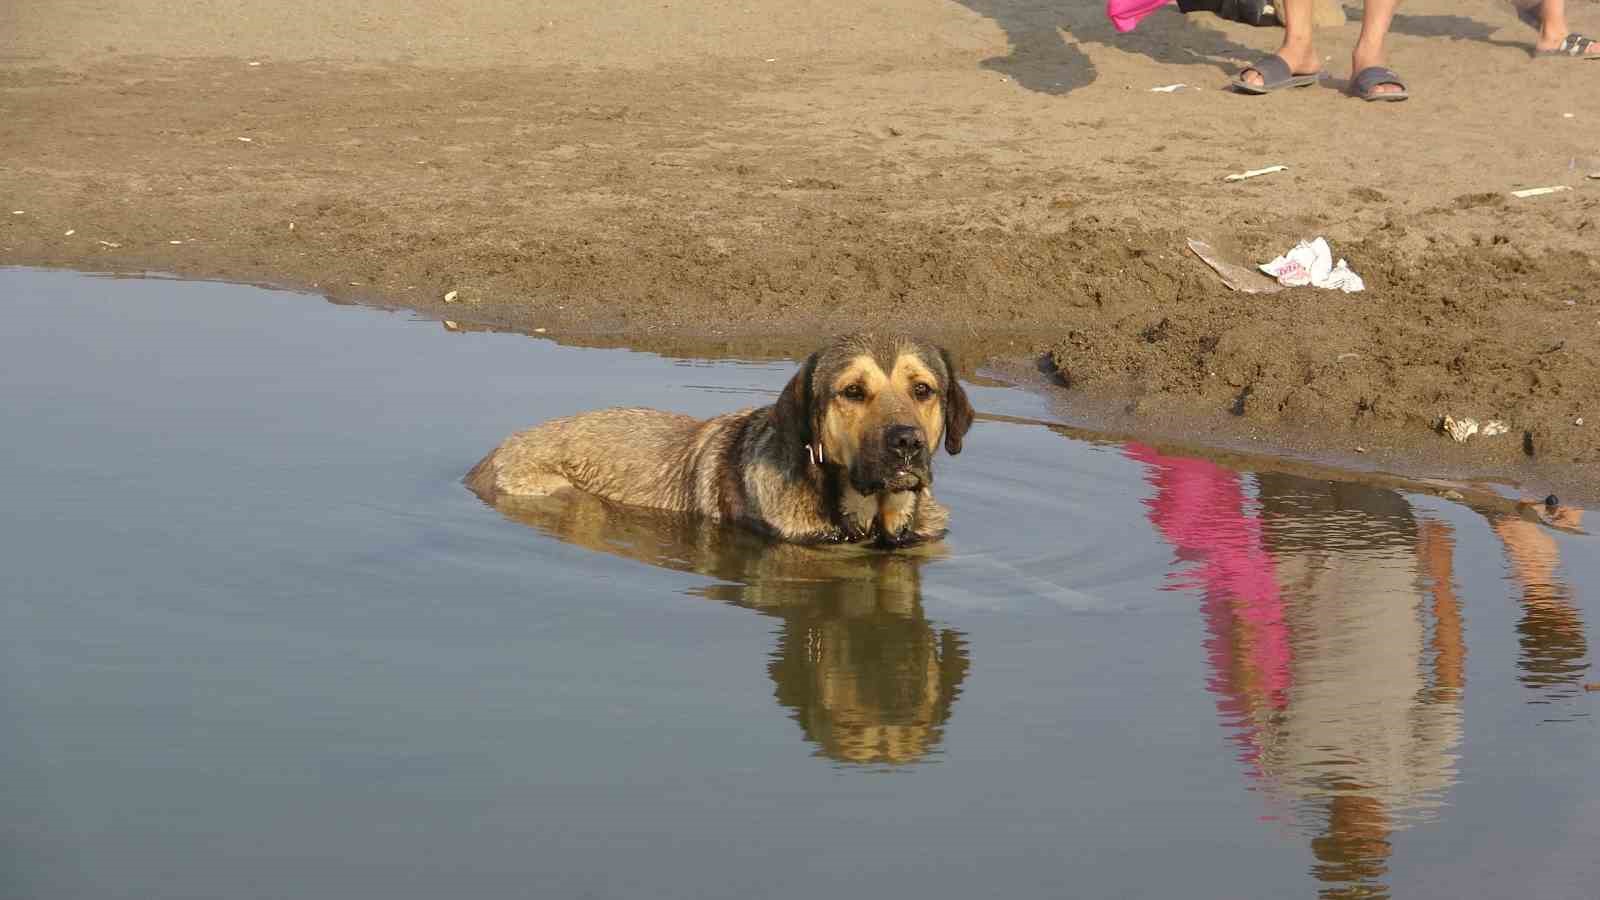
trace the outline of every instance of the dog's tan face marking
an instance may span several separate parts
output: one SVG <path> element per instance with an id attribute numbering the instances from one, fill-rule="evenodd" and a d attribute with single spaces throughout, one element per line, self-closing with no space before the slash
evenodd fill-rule
<path id="1" fill-rule="evenodd" d="M 863 353 L 853 358 L 832 380 L 822 422 L 822 444 L 827 458 L 846 468 L 852 467 L 861 455 L 864 444 L 881 439 L 884 429 L 894 425 L 913 425 L 919 428 L 925 447 L 934 448 L 942 437 L 944 416 L 938 377 L 913 350 L 901 349 L 890 373 L 885 373 L 873 356 Z"/>
<path id="2" fill-rule="evenodd" d="M 853 465 L 860 453 L 862 430 L 877 396 L 889 379 L 869 354 L 861 354 L 850 361 L 839 373 L 828 387 L 828 398 L 823 416 L 821 441 L 826 457 L 847 469 Z"/>
<path id="3" fill-rule="evenodd" d="M 891 382 L 901 386 L 910 400 L 915 419 L 922 430 L 924 440 L 929 448 L 936 447 L 942 438 L 944 415 L 939 378 L 917 354 L 904 353 L 899 357 Z"/>

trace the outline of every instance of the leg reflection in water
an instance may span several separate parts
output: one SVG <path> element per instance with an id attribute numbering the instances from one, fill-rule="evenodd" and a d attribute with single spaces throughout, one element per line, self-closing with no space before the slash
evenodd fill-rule
<path id="1" fill-rule="evenodd" d="M 1539 694 L 1535 702 L 1547 702 L 1582 692 L 1582 684 L 1589 669 L 1588 651 L 1583 622 L 1570 586 L 1560 578 L 1560 551 L 1556 539 L 1538 519 L 1542 518 L 1558 527 L 1574 529 L 1581 527 L 1582 511 L 1563 507 L 1544 508 L 1543 504 L 1524 503 L 1520 508 L 1527 516 L 1504 513 L 1489 514 L 1490 523 L 1505 548 L 1513 582 L 1519 587 L 1522 615 L 1517 626 L 1520 647 L 1519 668 L 1522 683 Z"/>
<path id="2" fill-rule="evenodd" d="M 1384 895 L 1394 832 L 1432 817 L 1455 780 L 1465 653 L 1461 614 L 1450 575 L 1453 540 L 1447 525 L 1418 516 L 1401 494 L 1371 487 L 1274 474 L 1257 475 L 1257 499 L 1249 500 L 1239 474 L 1204 460 L 1167 456 L 1133 444 L 1126 454 L 1144 463 L 1155 496 L 1146 501 L 1150 519 L 1187 566 L 1174 580 L 1173 588 L 1199 591 L 1207 624 L 1210 686 L 1254 787 L 1307 831 L 1321 892 L 1328 897 Z"/>

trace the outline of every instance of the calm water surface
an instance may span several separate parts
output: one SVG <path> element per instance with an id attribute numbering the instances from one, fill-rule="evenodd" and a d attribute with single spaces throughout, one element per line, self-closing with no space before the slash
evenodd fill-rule
<path id="1" fill-rule="evenodd" d="M 245 287 L 0 269 L 0 559 L 0 805 L 0 896 L 23 898 L 536 898 L 1405 897 L 1594 897 L 1600 880 L 1600 758 L 1591 667 L 1600 576 L 1596 539 L 1421 495 L 1273 472 L 1243 472 L 1133 444 L 1087 443 L 1042 426 L 980 420 L 960 457 L 939 459 L 939 494 L 954 512 L 950 540 L 921 554 L 806 551 L 598 502 L 497 512 L 466 492 L 458 477 L 505 434 L 548 417 L 616 403 L 653 405 L 703 415 L 771 401 L 792 366 L 675 360 L 621 351 L 576 350 L 520 336 L 446 333 L 435 323 Z M 1043 410 L 1028 394 L 975 387 L 980 410 L 1025 417 Z"/>

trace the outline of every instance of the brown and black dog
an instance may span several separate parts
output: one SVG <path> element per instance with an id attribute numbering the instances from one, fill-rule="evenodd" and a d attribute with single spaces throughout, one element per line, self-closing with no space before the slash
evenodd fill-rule
<path id="1" fill-rule="evenodd" d="M 797 543 L 871 542 L 896 547 L 937 538 L 945 533 L 949 512 L 932 498 L 932 456 L 941 442 L 949 453 L 958 454 L 975 415 L 945 350 L 906 336 L 862 334 L 841 337 L 809 356 L 772 406 L 744 410 L 705 420 L 643 408 L 609 409 L 553 420 L 510 437 L 469 471 L 465 482 L 485 501 L 546 495 L 572 487 L 618 503 L 664 510 L 697 513 Z"/>

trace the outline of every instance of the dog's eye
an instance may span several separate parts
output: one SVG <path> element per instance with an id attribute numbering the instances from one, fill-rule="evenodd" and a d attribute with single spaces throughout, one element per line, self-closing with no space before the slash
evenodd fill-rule
<path id="1" fill-rule="evenodd" d="M 865 389 L 859 384 L 851 384 L 840 391 L 840 395 L 849 400 L 858 402 L 865 399 Z"/>
<path id="2" fill-rule="evenodd" d="M 927 400 L 934 394 L 934 390 L 926 383 L 917 383 L 913 389 L 913 394 L 916 399 L 920 401 Z"/>

